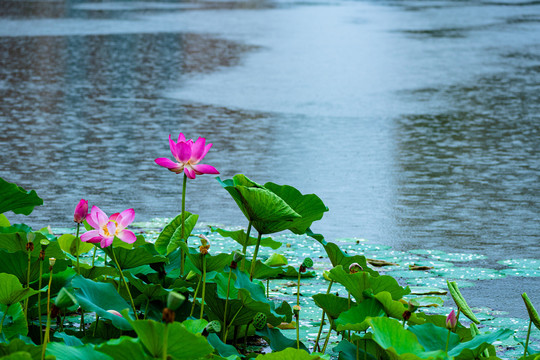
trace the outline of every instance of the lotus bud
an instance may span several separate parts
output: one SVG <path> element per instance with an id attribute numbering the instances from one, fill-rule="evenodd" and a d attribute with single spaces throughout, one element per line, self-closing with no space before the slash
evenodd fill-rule
<path id="1" fill-rule="evenodd" d="M 237 250 L 233 252 L 233 261 L 237 263 L 241 261 L 245 256 L 243 253 Z"/>
<path id="2" fill-rule="evenodd" d="M 49 258 L 49 266 L 51 270 L 55 264 L 56 260 L 55 258 Z"/>
<path id="3" fill-rule="evenodd" d="M 66 288 L 62 288 L 59 292 L 55 300 L 55 304 L 58 308 L 63 309 L 65 309 L 75 304 L 76 303 L 76 299 L 74 297 Z"/>
<path id="4" fill-rule="evenodd" d="M 123 317 L 120 312 L 110 309 L 112 310 L 107 310 L 107 312 L 120 317 Z"/>
<path id="5" fill-rule="evenodd" d="M 167 300 L 167 308 L 171 309 L 172 311 L 176 311 L 184 302 L 187 299 L 183 295 L 174 291 L 170 291 L 168 295 Z"/>
<path id="6" fill-rule="evenodd" d="M 74 221 L 79 224 L 82 223 L 88 214 L 88 201 L 83 199 L 81 199 L 77 205 L 74 212 Z"/>
<path id="7" fill-rule="evenodd" d="M 454 310 L 452 310 L 446 319 L 446 328 L 450 330 L 451 331 L 453 331 L 457 325 L 457 318 Z"/>
<path id="8" fill-rule="evenodd" d="M 307 268 L 309 268 L 313 266 L 313 261 L 312 259 L 308 257 L 309 258 L 305 258 L 302 264 L 300 265 L 299 270 L 300 273 L 306 272 Z"/>
<path id="9" fill-rule="evenodd" d="M 330 277 L 330 272 L 325 270 L 324 272 L 323 270 L 323 278 L 327 280 L 328 281 L 332 281 L 332 279 Z"/>
<path id="10" fill-rule="evenodd" d="M 41 250 L 40 249 L 39 259 L 40 261 L 44 261 L 45 259 L 45 251 L 49 244 L 50 243 L 49 240 L 45 239 L 41 239 L 43 240 L 40 240 Z"/>
<path id="11" fill-rule="evenodd" d="M 349 272 L 353 274 L 358 272 L 363 271 L 363 267 L 360 264 L 356 263 L 352 263 L 349 267 Z"/>
<path id="12" fill-rule="evenodd" d="M 33 242 L 35 238 L 36 234 L 32 232 L 28 232 L 30 233 L 27 233 L 27 238 L 26 251 L 31 252 L 34 250 L 34 246 Z"/>
<path id="13" fill-rule="evenodd" d="M 267 324 L 267 317 L 264 313 L 260 312 L 254 316 L 252 323 L 256 330 L 262 330 Z"/>
<path id="14" fill-rule="evenodd" d="M 295 305 L 293 306 L 293 310 L 295 317 L 297 317 L 298 318 L 300 310 L 301 310 L 301 307 L 299 305 Z"/>

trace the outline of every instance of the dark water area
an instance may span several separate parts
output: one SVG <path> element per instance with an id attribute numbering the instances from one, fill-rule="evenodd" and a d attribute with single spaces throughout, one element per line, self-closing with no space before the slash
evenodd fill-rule
<path id="1" fill-rule="evenodd" d="M 403 250 L 423 248 L 488 255 L 480 265 L 498 268 L 498 260 L 540 257 L 540 2 L 510 1 L 354 1 L 227 1 L 161 2 L 1 1 L 0 11 L 0 177 L 36 191 L 46 202 L 28 217 L 8 215 L 12 222 L 25 222 L 37 228 L 72 226 L 73 208 L 82 197 L 110 213 L 134 207 L 137 221 L 176 216 L 180 208 L 181 178 L 154 164 L 155 157 L 170 157 L 167 136 L 182 131 L 189 137 L 203 136 L 215 145 L 203 161 L 216 167 L 225 179 L 242 172 L 256 181 L 293 185 L 304 193 L 317 193 L 331 210 L 313 228 L 330 239 L 355 236 Z M 205 223 L 246 226 L 240 211 L 213 177 L 204 174 L 188 184 L 188 210 L 198 214 Z M 475 301 L 519 309 L 518 315 L 525 316 L 519 293 L 527 291 L 534 302 L 540 304 L 540 278 L 523 281 L 492 283 L 497 291 L 479 291 Z"/>

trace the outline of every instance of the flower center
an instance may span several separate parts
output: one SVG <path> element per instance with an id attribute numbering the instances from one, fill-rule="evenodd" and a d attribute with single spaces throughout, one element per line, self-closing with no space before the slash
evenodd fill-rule
<path id="1" fill-rule="evenodd" d="M 103 229 L 105 236 L 109 237 L 111 236 L 115 236 L 118 232 L 117 226 L 116 225 L 116 230 L 114 234 L 111 234 L 107 226 L 108 222 L 104 227 L 103 225 Z M 109 220 L 109 222 L 111 222 L 117 225 L 118 225 L 116 221 L 114 220 Z"/>

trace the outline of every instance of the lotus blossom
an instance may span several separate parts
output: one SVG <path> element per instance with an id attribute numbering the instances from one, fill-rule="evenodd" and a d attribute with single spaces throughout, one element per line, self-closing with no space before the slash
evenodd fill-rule
<path id="1" fill-rule="evenodd" d="M 133 222 L 135 214 L 134 209 L 129 209 L 125 210 L 120 213 L 116 213 L 108 217 L 98 206 L 93 206 L 90 213 L 86 219 L 88 223 L 94 230 L 88 231 L 81 236 L 81 242 L 100 243 L 102 248 L 110 246 L 113 242 L 115 236 L 124 242 L 131 244 L 136 241 L 136 237 L 132 231 L 124 229 Z"/>
<path id="2" fill-rule="evenodd" d="M 446 328 L 450 330 L 452 330 L 456 327 L 457 323 L 457 318 L 454 310 L 452 310 L 446 319 Z"/>
<path id="3" fill-rule="evenodd" d="M 81 199 L 77 205 L 74 212 L 74 221 L 77 223 L 82 223 L 88 214 L 88 201 L 83 199 Z"/>
<path id="4" fill-rule="evenodd" d="M 107 310 L 107 312 L 120 317 L 123 317 L 121 313 L 115 310 Z"/>
<path id="5" fill-rule="evenodd" d="M 175 162 L 167 158 L 158 158 L 154 161 L 159 165 L 168 168 L 169 170 L 178 174 L 184 172 L 187 177 L 191 179 L 195 179 L 196 175 L 209 174 L 220 174 L 213 166 L 199 163 L 205 156 L 208 152 L 212 145 L 212 144 L 206 144 L 206 139 L 201 137 L 198 138 L 195 142 L 191 139 L 186 141 L 184 134 L 180 133 L 176 144 L 169 134 L 169 138 L 170 150 L 177 162 Z"/>

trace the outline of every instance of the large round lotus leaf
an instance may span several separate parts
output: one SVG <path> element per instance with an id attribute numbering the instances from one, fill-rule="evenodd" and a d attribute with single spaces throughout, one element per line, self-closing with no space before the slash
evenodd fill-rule
<path id="1" fill-rule="evenodd" d="M 431 323 L 427 323 L 425 324 L 412 326 L 407 329 L 415 334 L 419 342 L 424 348 L 427 351 L 445 350 L 447 345 L 447 338 L 448 340 L 448 349 L 451 349 L 460 343 L 460 338 L 457 334 L 449 332 L 446 328 L 438 327 Z"/>
<path id="2" fill-rule="evenodd" d="M 10 306 L 7 312 L 2 329 L 2 335 L 8 340 L 21 335 L 25 336 L 28 332 L 28 328 L 26 320 L 21 303 L 17 303 Z M 1 304 L 0 309 L 0 319 L 3 317 L 6 311 L 6 306 Z"/>
<path id="3" fill-rule="evenodd" d="M 117 339 L 112 339 L 106 342 L 96 346 L 96 350 L 100 352 L 104 353 L 116 360 L 142 360 L 151 359 L 151 357 L 145 353 L 144 349 L 139 339 L 134 338 L 126 336 L 123 336 Z"/>
<path id="4" fill-rule="evenodd" d="M 444 277 L 447 279 L 455 279 L 478 280 L 483 280 L 498 279 L 506 277 L 506 275 L 496 270 L 485 268 L 454 267 L 453 268 L 434 269 L 430 271 L 435 275 Z"/>
<path id="5" fill-rule="evenodd" d="M 300 350 L 296 350 L 297 342 L 296 344 L 296 339 L 291 339 L 283 335 L 278 328 L 271 328 L 265 327 L 264 329 L 256 331 L 256 334 L 266 339 L 273 351 L 272 353 L 275 357 L 264 356 L 264 358 L 277 359 L 275 360 L 290 359 L 318 359 L 309 356 L 307 352 L 307 347 L 300 340 Z M 256 359 L 263 357 L 261 354 Z M 305 357 L 304 354 L 308 356 L 309 357 Z"/>
<path id="6" fill-rule="evenodd" d="M 435 287 L 421 286 L 410 286 L 411 292 L 412 293 L 408 296 L 417 295 L 446 295 L 448 290 Z"/>
<path id="7" fill-rule="evenodd" d="M 443 306 L 444 302 L 440 297 L 432 296 L 425 296 L 421 297 L 417 296 L 408 296 L 407 295 L 406 300 L 408 300 L 413 304 L 418 307 L 436 307 Z"/>
<path id="8" fill-rule="evenodd" d="M 391 250 L 392 251 L 373 252 L 369 252 L 365 255 L 372 259 L 389 261 L 395 263 L 402 265 L 408 265 L 420 261 L 420 257 L 406 252 Z"/>
<path id="9" fill-rule="evenodd" d="M 490 320 L 483 321 L 482 324 L 486 326 L 490 326 L 498 328 L 509 328 L 515 330 L 527 330 L 529 323 L 529 319 L 515 318 L 502 317 L 498 317 Z"/>
<path id="10" fill-rule="evenodd" d="M 501 329 L 497 331 L 489 334 L 478 335 L 471 340 L 466 342 L 462 342 L 448 351 L 448 356 L 453 356 L 457 359 L 478 359 L 485 349 L 486 349 L 494 342 L 498 340 L 505 339 L 512 335 L 514 331 L 507 329 Z"/>
<path id="11" fill-rule="evenodd" d="M 78 238 L 71 234 L 64 234 L 57 239 L 58 243 L 61 249 L 66 252 L 74 256 L 80 255 L 85 253 L 93 249 L 94 245 L 91 243 L 83 242 Z"/>
<path id="12" fill-rule="evenodd" d="M 29 215 L 33 210 L 35 206 L 43 205 L 43 201 L 34 190 L 27 191 L 13 183 L 8 182 L 2 178 L 0 178 L 0 214 L 8 211 L 12 211 L 17 214 Z"/>
<path id="13" fill-rule="evenodd" d="M 392 358 L 400 359 L 399 355 L 409 354 L 413 354 L 419 357 L 425 357 L 425 351 L 415 335 L 411 332 L 404 329 L 402 324 L 398 321 L 393 319 L 382 317 L 377 317 L 369 320 L 372 326 L 373 334 L 373 340 L 379 344 L 384 349 L 393 355 Z"/>
<path id="14" fill-rule="evenodd" d="M 435 254 L 431 256 L 435 259 L 437 259 L 443 261 L 465 262 L 468 261 L 480 260 L 487 259 L 487 256 L 483 255 L 476 254 L 458 253 L 449 253 L 445 254 Z"/>
<path id="15" fill-rule="evenodd" d="M 519 268 L 535 270 L 540 270 L 540 259 L 512 259 L 508 260 L 502 260 L 497 262 L 500 264 L 505 265 L 516 268 Z"/>
<path id="16" fill-rule="evenodd" d="M 409 252 L 414 254 L 421 255 L 442 255 L 446 254 L 445 252 L 438 250 L 434 250 L 416 249 L 412 249 L 414 250 L 409 250 Z"/>
<path id="17" fill-rule="evenodd" d="M 39 293 L 31 288 L 23 288 L 17 277 L 11 274 L 0 273 L 0 304 L 9 306 L 19 302 L 33 295 Z"/>
<path id="18" fill-rule="evenodd" d="M 164 227 L 155 242 L 155 250 L 160 254 L 164 255 L 169 254 L 178 248 L 179 244 L 185 241 L 190 235 L 198 220 L 198 215 L 188 212 L 184 212 L 184 235 L 182 238 L 182 214 L 177 215 L 173 220 Z"/>
<path id="19" fill-rule="evenodd" d="M 366 320 L 371 317 L 383 316 L 386 314 L 381 304 L 376 299 L 367 299 L 350 309 L 340 314 L 338 318 L 334 321 L 338 331 L 348 330 L 357 331 L 366 331 L 370 325 Z"/>
<path id="20" fill-rule="evenodd" d="M 218 232 L 221 236 L 230 238 L 234 240 L 243 247 L 245 243 L 247 235 L 244 230 L 230 231 L 212 226 L 210 228 L 212 232 Z M 275 241 L 270 237 L 263 237 L 260 242 L 260 246 L 265 247 L 269 247 L 275 250 L 275 249 L 279 248 L 282 244 L 281 242 Z M 247 246 L 255 246 L 257 242 L 257 238 L 250 236 L 248 241 Z"/>
<path id="21" fill-rule="evenodd" d="M 500 270 L 500 272 L 508 276 L 527 277 L 540 277 L 540 270 L 536 270 L 524 268 L 515 268 L 511 269 L 506 269 Z"/>

